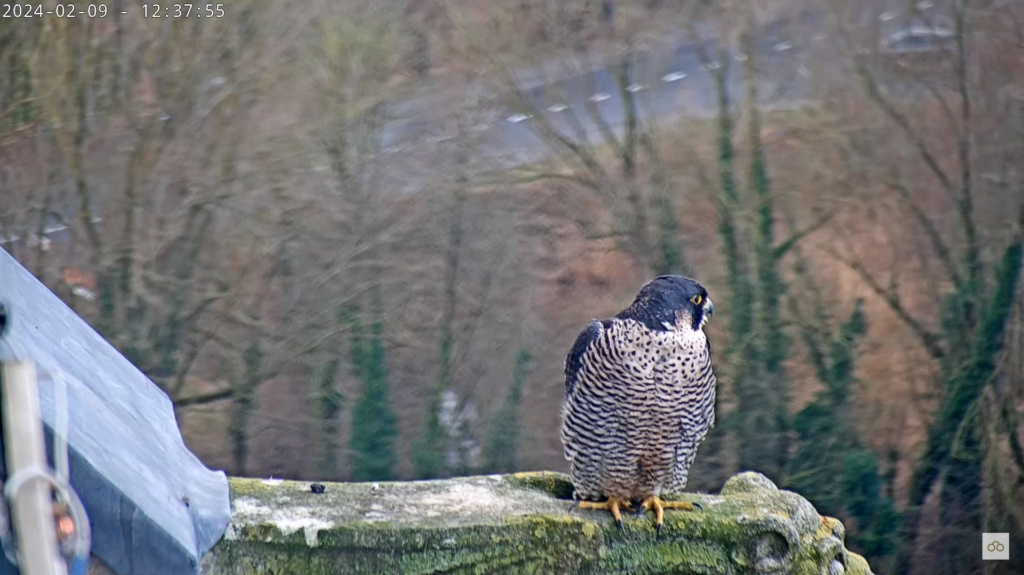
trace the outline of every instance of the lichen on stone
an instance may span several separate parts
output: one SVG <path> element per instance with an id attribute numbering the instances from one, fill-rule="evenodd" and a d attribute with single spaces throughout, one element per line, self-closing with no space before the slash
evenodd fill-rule
<path id="1" fill-rule="evenodd" d="M 783 574 L 814 575 L 836 573 L 865 575 L 871 572 L 862 558 L 845 550 L 845 531 L 838 520 L 820 517 L 808 501 L 794 493 L 781 490 L 761 474 L 743 473 L 728 480 L 720 495 L 682 493 L 673 498 L 699 502 L 704 511 L 668 511 L 662 537 L 655 537 L 653 516 L 626 518 L 625 533 L 620 533 L 607 512 L 569 511 L 572 487 L 565 475 L 549 472 L 460 478 L 439 481 L 327 484 L 323 494 L 312 493 L 307 483 L 287 481 L 269 485 L 258 480 L 231 479 L 233 519 L 225 537 L 203 560 L 202 571 L 208 575 L 318 573 L 592 573 Z"/>

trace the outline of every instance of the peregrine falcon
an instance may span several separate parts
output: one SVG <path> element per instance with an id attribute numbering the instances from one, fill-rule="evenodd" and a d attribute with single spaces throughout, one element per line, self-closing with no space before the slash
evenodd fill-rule
<path id="1" fill-rule="evenodd" d="M 630 306 L 612 318 L 591 322 L 579 335 L 565 362 L 565 398 L 561 434 L 578 508 L 609 510 L 622 530 L 621 510 L 637 507 L 638 516 L 653 508 L 659 535 L 663 524 L 663 508 L 694 510 L 695 503 L 661 500 L 659 495 L 677 493 L 686 485 L 689 469 L 701 441 L 714 424 L 716 380 L 712 370 L 710 344 L 702 329 L 715 310 L 706 289 L 692 279 L 667 274 L 645 284 Z"/>

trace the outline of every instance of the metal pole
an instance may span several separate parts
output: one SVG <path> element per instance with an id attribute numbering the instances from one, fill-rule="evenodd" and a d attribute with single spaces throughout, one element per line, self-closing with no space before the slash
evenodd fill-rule
<path id="1" fill-rule="evenodd" d="M 33 363 L 24 361 L 8 361 L 2 363 L 2 417 L 8 476 L 13 477 L 21 470 L 48 469 L 41 418 L 35 367 Z M 21 488 L 11 503 L 13 525 L 17 536 L 19 569 L 22 575 L 64 575 L 65 569 L 58 553 L 53 514 L 53 498 L 50 484 L 42 480 L 32 480 Z"/>

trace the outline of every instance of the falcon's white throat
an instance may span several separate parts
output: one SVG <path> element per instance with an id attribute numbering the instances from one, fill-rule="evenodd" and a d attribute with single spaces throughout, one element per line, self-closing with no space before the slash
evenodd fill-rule
<path id="1" fill-rule="evenodd" d="M 698 330 L 702 330 L 702 329 L 707 322 L 709 318 L 708 314 L 707 313 L 703 313 L 701 319 L 697 328 Z"/>
<path id="2" fill-rule="evenodd" d="M 701 314 L 701 318 L 699 324 L 693 329 L 693 318 L 691 314 L 684 311 L 677 311 L 676 316 L 676 320 L 674 324 L 667 322 L 662 322 L 662 325 L 669 331 L 679 332 L 688 331 L 701 331 L 704 326 L 707 322 L 710 316 L 706 311 L 705 305 L 705 312 Z"/>

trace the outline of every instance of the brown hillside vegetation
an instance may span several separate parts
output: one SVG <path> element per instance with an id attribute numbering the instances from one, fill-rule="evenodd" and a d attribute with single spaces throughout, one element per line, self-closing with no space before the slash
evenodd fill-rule
<path id="1" fill-rule="evenodd" d="M 899 267 L 902 287 L 912 298 L 908 305 L 915 313 L 934 315 L 926 297 L 916 302 L 912 295 L 930 289 L 915 243 L 919 238 L 899 222 L 907 220 L 898 203 L 882 204 L 866 189 L 855 191 L 861 196 L 851 197 L 850 183 L 841 171 L 834 137 L 840 120 L 824 112 L 810 111 L 770 116 L 765 130 L 778 138 L 767 143 L 776 184 L 793 210 L 806 220 L 823 211 L 840 210 L 831 223 L 842 231 L 821 230 L 808 238 L 807 259 L 831 281 L 828 289 L 840 309 L 851 306 L 856 299 L 865 297 L 869 334 L 862 347 L 866 358 L 858 363 L 858 377 L 863 381 L 860 404 L 867 415 L 892 411 L 891 404 L 906 405 L 924 401 L 920 387 L 933 377 L 936 368 L 919 349 L 919 343 L 849 268 L 827 253 L 852 245 L 867 256 L 869 272 L 880 275 Z M 590 239 L 575 221 L 582 214 L 593 221 L 609 217 L 582 192 L 547 183 L 493 190 L 477 198 L 482 212 L 503 213 L 511 202 L 529 207 L 532 248 L 526 266 L 537 274 L 537 283 L 530 291 L 527 306 L 538 316 L 554 345 L 540 354 L 525 399 L 524 426 L 534 432 L 537 445 L 524 450 L 524 469 L 545 469 L 562 467 L 561 447 L 557 433 L 561 395 L 561 362 L 581 326 L 593 318 L 610 316 L 626 307 L 645 278 L 609 238 Z M 268 469 L 271 474 L 305 477 L 316 477 L 314 453 L 301 449 L 308 432 L 301 424 L 310 409 L 305 394 L 288 392 L 288 383 L 271 382 L 261 388 L 263 411 L 268 423 L 252 442 L 254 469 Z M 697 182 L 681 182 L 687 202 L 678 208 L 695 269 L 714 294 L 720 310 L 709 329 L 714 342 L 729 314 L 728 295 L 714 288 L 723 284 L 723 263 L 716 247 L 713 201 Z M 665 159 L 683 175 L 700 163 L 711 164 L 714 154 L 705 146 L 691 144 L 713 139 L 707 122 L 690 122 L 666 134 L 666 146 L 680 154 Z M 915 410 L 896 409 L 879 429 L 874 422 L 865 429 L 877 446 L 907 450 L 918 444 L 927 403 Z M 183 423 L 187 436 L 196 438 L 194 449 L 213 465 L 230 466 L 226 428 L 214 433 L 204 409 L 190 411 Z M 794 389 L 793 409 L 801 407 L 821 386 L 799 354 L 792 361 Z M 420 403 L 416 395 L 396 392 L 396 408 L 414 436 Z M 217 387 L 196 381 L 194 391 L 201 394 Z M 949 206 L 938 205 L 932 215 L 944 215 Z"/>

